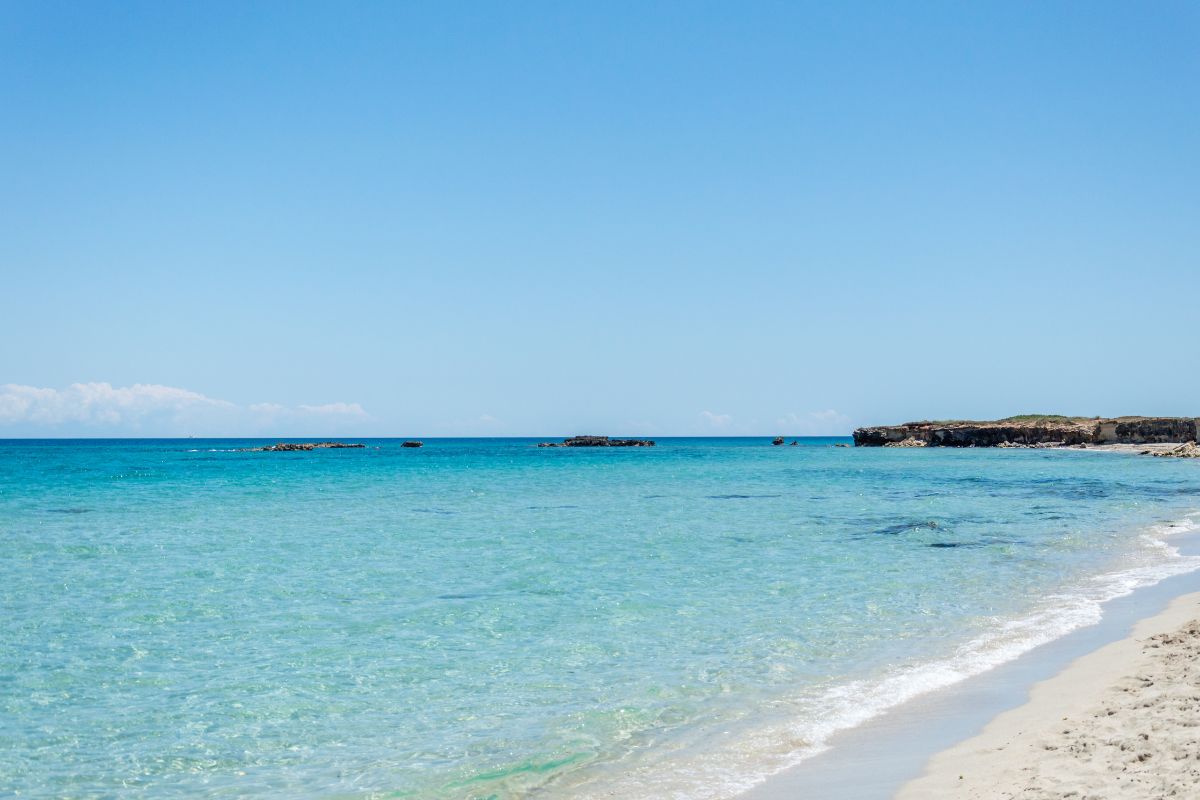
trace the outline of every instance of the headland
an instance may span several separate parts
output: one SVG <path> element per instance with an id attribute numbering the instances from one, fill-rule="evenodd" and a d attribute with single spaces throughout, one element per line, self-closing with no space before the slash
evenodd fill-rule
<path id="1" fill-rule="evenodd" d="M 909 422 L 898 425 L 861 427 L 853 431 L 855 446 L 866 447 L 1068 447 L 1154 445 L 1196 443 L 1200 420 L 1193 417 L 1141 417 L 1091 418 L 1054 415 L 1022 415 L 991 421 L 955 420 Z M 1196 448 L 1182 448 L 1176 455 L 1190 455 Z"/>

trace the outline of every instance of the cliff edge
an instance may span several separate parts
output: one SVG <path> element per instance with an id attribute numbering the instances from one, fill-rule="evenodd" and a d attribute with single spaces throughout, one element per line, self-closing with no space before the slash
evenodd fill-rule
<path id="1" fill-rule="evenodd" d="M 1188 417 L 1144 417 L 1088 418 L 1045 415 L 1027 415 L 992 421 L 968 421 L 964 420 L 911 422 L 900 425 L 863 427 L 853 431 L 855 446 L 918 446 L 963 447 L 1046 446 L 1059 445 L 1181 443 L 1197 441 L 1198 419 Z"/>

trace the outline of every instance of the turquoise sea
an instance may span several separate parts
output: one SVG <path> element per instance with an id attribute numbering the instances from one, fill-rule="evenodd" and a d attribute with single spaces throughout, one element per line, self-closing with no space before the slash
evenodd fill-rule
<path id="1" fill-rule="evenodd" d="M 1200 506 L 1200 463 L 1086 451 L 838 448 L 834 439 L 802 439 L 799 447 L 771 447 L 768 439 L 666 439 L 646 449 L 537 449 L 534 440 L 428 440 L 422 449 L 401 449 L 399 440 L 366 440 L 368 449 L 280 453 L 236 452 L 257 440 L 0 441 L 0 794 L 27 797 L 724 798 L 820 749 L 828 737 L 910 697 L 975 674 L 1100 617 L 1100 602 L 1200 564 L 1172 548 L 1172 535 L 1194 528 Z"/>

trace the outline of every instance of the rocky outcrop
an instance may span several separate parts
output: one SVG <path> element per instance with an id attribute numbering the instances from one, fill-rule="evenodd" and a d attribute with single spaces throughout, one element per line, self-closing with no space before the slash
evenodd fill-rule
<path id="1" fill-rule="evenodd" d="M 890 441 L 883 445 L 885 447 L 925 447 L 929 446 L 928 442 L 914 437 L 910 437 L 908 438 L 894 442 Z"/>
<path id="2" fill-rule="evenodd" d="M 1067 446 L 1062 441 L 1045 441 L 1030 444 L 1015 442 L 1002 442 L 995 447 L 999 448 L 1026 449 L 1049 449 Z M 1076 446 L 1080 448 L 1086 448 L 1087 444 L 1083 443 Z"/>
<path id="3" fill-rule="evenodd" d="M 776 437 L 772 440 L 772 445 L 777 446 L 784 445 L 785 441 L 784 437 L 780 436 Z"/>
<path id="4" fill-rule="evenodd" d="M 994 447 L 1005 443 L 1032 444 L 1051 442 L 1066 444 L 1079 444 L 1092 441 L 1092 425 L 1074 422 L 1005 423 L 1001 422 L 908 423 L 903 425 L 861 428 L 853 432 L 856 446 L 887 446 L 913 439 L 928 446 L 953 447 Z"/>
<path id="5" fill-rule="evenodd" d="M 1191 458 L 1200 458 L 1200 447 L 1198 447 L 1196 442 L 1188 442 L 1172 449 L 1163 451 L 1143 451 L 1143 454 L 1149 454 L 1158 457 Z"/>
<path id="6" fill-rule="evenodd" d="M 902 425 L 865 427 L 854 430 L 855 446 L 920 446 L 906 443 L 911 440 L 928 446 L 947 447 L 1081 446 L 1090 444 L 1129 443 L 1133 444 L 1195 441 L 1197 437 L 1197 420 L 1193 418 L 1146 417 L 1098 418 L 1077 418 L 1050 416 L 1026 416 L 994 421 L 911 422 Z"/>
<path id="7" fill-rule="evenodd" d="M 655 446 L 654 440 L 630 439 L 611 439 L 606 436 L 598 436 L 587 435 L 567 438 L 562 443 L 552 442 L 539 443 L 538 447 L 650 447 Z"/>
<path id="8" fill-rule="evenodd" d="M 364 448 L 365 444 L 357 443 L 327 442 L 311 443 L 293 443 L 281 442 L 274 445 L 254 448 L 245 448 L 241 452 L 287 452 L 310 451 L 316 449 Z"/>
<path id="9" fill-rule="evenodd" d="M 415 440 L 409 440 L 402 442 L 401 447 L 406 448 L 418 448 L 423 447 L 423 442 Z"/>

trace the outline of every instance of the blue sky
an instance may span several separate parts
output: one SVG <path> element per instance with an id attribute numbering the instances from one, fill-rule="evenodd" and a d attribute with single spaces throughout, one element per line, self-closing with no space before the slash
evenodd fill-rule
<path id="1" fill-rule="evenodd" d="M 1200 414 L 1196 313 L 1200 279 L 1200 5 L 1181 3 L 598 3 L 0 3 L 0 271 L 0 435 L 294 435 L 819 434 L 918 417 L 986 417 L 1028 412 Z"/>

